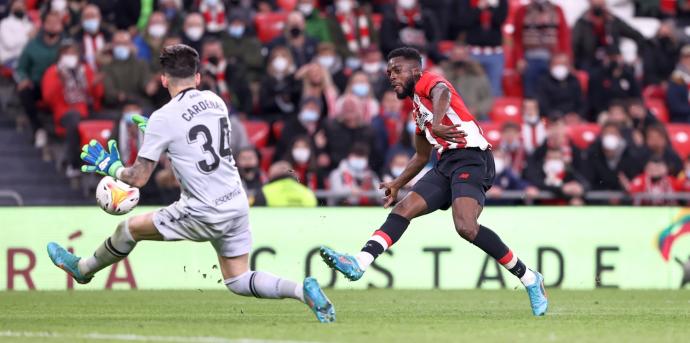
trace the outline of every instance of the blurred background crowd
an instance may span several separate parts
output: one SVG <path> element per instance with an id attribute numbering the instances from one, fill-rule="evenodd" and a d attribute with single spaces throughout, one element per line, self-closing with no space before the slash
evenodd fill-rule
<path id="1" fill-rule="evenodd" d="M 251 203 L 258 206 L 380 205 L 378 184 L 399 176 L 414 151 L 410 99 L 399 100 L 390 89 L 386 73 L 386 54 L 399 46 L 416 46 L 423 54 L 423 69 L 444 75 L 454 85 L 492 143 L 498 176 L 489 196 L 492 204 L 612 204 L 667 205 L 683 203 L 690 186 L 690 44 L 690 0 L 371 0 L 93 0 L 0 0 L 0 156 L 7 167 L 0 172 L 0 193 L 28 204 L 89 203 L 95 179 L 79 173 L 81 145 L 92 139 L 118 139 L 123 162 L 132 164 L 143 138 L 130 118 L 137 113 L 148 115 L 169 100 L 168 92 L 160 86 L 158 53 L 163 46 L 184 42 L 200 51 L 202 89 L 214 91 L 226 102 L 231 112 L 232 150 Z M 175 201 L 180 191 L 168 161 L 163 155 L 151 183 L 142 190 L 142 202 L 160 204 Z"/>

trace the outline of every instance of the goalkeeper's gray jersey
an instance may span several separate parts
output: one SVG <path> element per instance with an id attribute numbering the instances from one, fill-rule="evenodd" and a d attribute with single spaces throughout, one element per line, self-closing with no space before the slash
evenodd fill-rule
<path id="1" fill-rule="evenodd" d="M 175 175 L 181 186 L 180 203 L 187 213 L 205 222 L 215 223 L 224 221 L 248 213 L 248 203 L 230 148 L 230 126 L 228 120 L 228 110 L 222 99 L 212 92 L 189 89 L 179 93 L 165 105 L 150 116 L 145 133 L 144 140 L 138 156 L 157 162 L 161 154 L 166 151 Z"/>

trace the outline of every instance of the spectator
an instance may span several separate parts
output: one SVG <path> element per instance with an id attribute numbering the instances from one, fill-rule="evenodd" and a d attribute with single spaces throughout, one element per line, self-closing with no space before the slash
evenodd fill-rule
<path id="1" fill-rule="evenodd" d="M 220 33 L 222 31 L 226 30 L 227 25 L 226 20 L 226 14 L 224 2 L 219 0 L 200 0 L 199 13 L 203 16 L 205 23 L 205 31 L 213 35 Z"/>
<path id="2" fill-rule="evenodd" d="M 676 189 L 683 192 L 690 192 L 690 156 L 684 161 L 684 168 L 677 176 L 677 180 Z M 687 206 L 687 201 L 685 203 Z"/>
<path id="3" fill-rule="evenodd" d="M 320 12 L 316 6 L 318 6 L 318 0 L 298 0 L 296 8 L 302 13 L 305 19 L 305 32 L 307 35 L 315 38 L 321 42 L 332 42 L 327 20 Z"/>
<path id="4" fill-rule="evenodd" d="M 493 103 L 492 91 L 490 82 L 482 66 L 470 57 L 469 48 L 463 44 L 456 44 L 451 51 L 449 58 L 449 63 L 446 64 L 445 73 L 455 89 L 462 93 L 462 98 L 469 110 L 478 120 L 482 121 L 487 120 Z"/>
<path id="5" fill-rule="evenodd" d="M 359 206 L 374 205 L 382 203 L 381 198 L 376 191 L 380 181 L 377 176 L 368 166 L 369 154 L 369 150 L 366 144 L 361 142 L 357 142 L 350 148 L 346 158 L 339 162 L 338 168 L 332 171 L 330 175 L 330 182 L 331 190 L 337 195 L 345 195 L 336 203 L 340 205 Z M 333 205 L 333 201 L 329 201 L 329 204 Z"/>
<path id="6" fill-rule="evenodd" d="M 570 205 L 581 205 L 584 203 L 583 199 L 587 186 L 586 179 L 568 162 L 568 158 L 564 155 L 563 150 L 558 148 L 550 148 L 545 151 L 543 163 L 531 163 L 528 167 L 525 174 L 527 181 L 539 188 L 540 190 L 552 192 L 557 198 L 566 200 Z"/>
<path id="7" fill-rule="evenodd" d="M 159 0 L 158 5 L 158 11 L 164 13 L 166 20 L 169 25 L 168 30 L 169 33 L 175 35 L 179 34 L 182 30 L 184 25 L 185 18 L 185 14 L 182 7 L 182 2 L 177 0 Z"/>
<path id="8" fill-rule="evenodd" d="M 500 149 L 493 152 L 496 177 L 492 186 L 487 192 L 487 196 L 491 199 L 487 202 L 494 205 L 506 205 L 517 204 L 519 201 L 511 200 L 504 200 L 496 199 L 502 196 L 504 191 L 524 191 L 525 195 L 525 200 L 530 200 L 538 195 L 539 189 L 531 185 L 525 180 L 521 178 L 520 173 L 516 173 L 514 169 L 510 167 L 510 156 L 508 156 Z"/>
<path id="9" fill-rule="evenodd" d="M 85 63 L 80 62 L 78 47 L 74 42 L 66 42 L 61 46 L 57 63 L 48 68 L 44 74 L 41 83 L 42 95 L 43 99 L 50 108 L 53 116 L 56 134 L 60 137 L 65 138 L 65 155 L 68 161 L 68 177 L 74 177 L 80 175 L 78 170 L 82 162 L 79 156 L 79 135 L 77 127 L 82 118 L 95 117 L 89 114 L 99 109 L 104 87 L 96 78 L 92 69 Z"/>
<path id="10" fill-rule="evenodd" d="M 380 47 L 385 56 L 391 51 L 402 46 L 411 46 L 432 55 L 436 54 L 436 44 L 441 38 L 442 34 L 437 25 L 436 18 L 434 18 L 433 13 L 423 8 L 419 5 L 417 0 L 397 0 L 395 7 L 391 10 L 386 11 L 383 15 L 383 19 L 380 34 Z"/>
<path id="11" fill-rule="evenodd" d="M 567 56 L 571 55 L 570 31 L 561 7 L 548 0 L 536 0 L 517 8 L 514 20 L 515 31 L 513 35 L 514 39 L 514 59 L 517 63 L 517 68 L 522 74 L 523 87 L 525 96 L 535 96 L 536 86 L 542 75 L 547 74 L 550 66 L 549 60 L 553 68 L 553 60 L 556 55 L 562 54 Z"/>
<path id="12" fill-rule="evenodd" d="M 648 126 L 655 124 L 660 122 L 655 115 L 646 107 L 642 99 L 638 98 L 633 98 L 628 101 L 628 112 L 632 122 L 632 128 L 639 133 L 643 134 Z M 637 145 L 643 145 L 643 136 L 641 139 L 635 141 Z"/>
<path id="13" fill-rule="evenodd" d="M 522 110 L 523 122 L 521 131 L 523 144 L 525 151 L 528 156 L 532 154 L 537 148 L 543 144 L 546 138 L 546 127 L 545 120 L 540 117 L 539 105 L 536 99 L 532 98 L 523 98 Z"/>
<path id="14" fill-rule="evenodd" d="M 98 5 L 104 21 L 115 25 L 116 30 L 128 30 L 137 25 L 137 23 L 142 11 L 142 1 L 122 0 L 92 0 L 88 2 Z"/>
<path id="15" fill-rule="evenodd" d="M 260 159 L 258 151 L 253 147 L 244 147 L 237 151 L 237 166 L 240 177 L 241 178 L 243 187 L 248 197 L 250 205 L 254 203 L 254 199 L 256 198 L 262 187 L 267 180 L 266 176 L 260 168 Z"/>
<path id="16" fill-rule="evenodd" d="M 33 24 L 29 19 L 27 14 L 26 5 L 24 0 L 14 0 L 10 6 L 10 15 L 0 20 L 0 66 L 5 66 L 13 69 L 16 67 L 17 61 L 22 51 L 32 37 L 35 29 Z"/>
<path id="17" fill-rule="evenodd" d="M 235 68 L 235 66 L 229 63 L 224 56 L 221 41 L 214 39 L 206 39 L 202 47 L 201 62 L 201 83 L 200 88 L 210 90 L 219 95 L 224 101 L 232 113 L 240 113 L 244 116 L 251 112 L 253 103 L 251 94 L 245 74 Z"/>
<path id="18" fill-rule="evenodd" d="M 606 0 L 589 0 L 590 7 L 577 21 L 573 29 L 572 36 L 573 51 L 575 64 L 576 68 L 590 72 L 603 64 L 606 64 L 606 58 L 607 50 L 613 47 L 617 48 L 620 44 L 620 39 L 624 36 L 635 41 L 640 48 L 643 44 L 644 38 L 641 34 L 619 18 L 611 13 L 606 7 Z M 595 90 L 590 89 L 590 95 Z"/>
<path id="19" fill-rule="evenodd" d="M 78 12 L 71 9 L 68 5 L 66 0 L 53 0 L 44 3 L 45 6 L 42 12 L 46 13 L 55 12 L 58 16 L 63 24 L 66 28 L 80 26 L 81 23 L 79 21 L 81 11 Z"/>
<path id="20" fill-rule="evenodd" d="M 362 52 L 362 62 L 361 71 L 367 75 L 376 99 L 381 99 L 384 93 L 392 88 L 387 73 L 387 65 L 380 50 L 375 47 L 369 47 Z"/>
<path id="21" fill-rule="evenodd" d="M 331 37 L 336 47 L 337 53 L 345 58 L 358 58 L 365 51 L 371 47 L 378 47 L 378 36 L 372 20 L 369 6 L 361 5 L 355 0 L 336 0 L 334 12 L 328 16 L 328 25 Z"/>
<path id="22" fill-rule="evenodd" d="M 328 149 L 332 167 L 337 167 L 342 160 L 346 158 L 351 148 L 356 142 L 365 144 L 370 147 L 374 146 L 374 137 L 372 128 L 364 121 L 363 107 L 360 100 L 356 96 L 348 95 L 343 98 L 342 103 L 335 119 L 331 121 L 326 127 L 326 136 L 328 144 Z"/>
<path id="23" fill-rule="evenodd" d="M 582 170 L 583 163 L 581 150 L 570 141 L 568 134 L 568 128 L 564 118 L 554 117 L 549 119 L 546 134 L 546 138 L 541 146 L 535 150 L 528 161 L 528 168 L 532 165 L 543 165 L 546 154 L 548 150 L 552 149 L 561 151 L 560 158 L 564 160 L 567 165 L 571 166 L 574 170 L 578 171 Z"/>
<path id="24" fill-rule="evenodd" d="M 297 68 L 311 61 L 316 54 L 318 40 L 310 36 L 305 33 L 305 22 L 304 17 L 300 11 L 293 11 L 288 16 L 285 25 L 284 34 L 274 39 L 269 45 L 269 49 L 271 50 L 278 46 L 284 46 L 288 47 L 292 55 L 293 60 Z"/>
<path id="25" fill-rule="evenodd" d="M 47 142 L 47 132 L 43 128 L 38 116 L 37 104 L 41 97 L 41 91 L 40 82 L 46 69 L 55 62 L 58 54 L 59 44 L 63 27 L 59 13 L 51 12 L 44 17 L 41 30 L 36 37 L 28 42 L 20 55 L 16 71 L 17 89 L 19 97 L 31 124 L 35 139 L 34 142 L 36 147 L 43 147 Z"/>
<path id="26" fill-rule="evenodd" d="M 122 110 L 122 114 L 116 124 L 117 125 L 116 132 L 113 132 L 112 137 L 116 137 L 119 143 L 118 147 L 122 163 L 126 166 L 131 166 L 137 158 L 139 150 L 143 141 L 144 135 L 139 129 L 137 124 L 131 119 L 135 115 L 140 115 L 143 113 L 143 109 L 135 102 L 131 102 L 124 105 Z"/>
<path id="27" fill-rule="evenodd" d="M 676 175 L 683 169 L 683 163 L 680 157 L 672 148 L 666 129 L 663 124 L 656 124 L 648 127 L 645 133 L 645 138 L 646 154 L 650 160 L 653 159 L 660 159 L 664 161 L 671 175 Z"/>
<path id="28" fill-rule="evenodd" d="M 587 178 L 593 190 L 610 190 L 617 191 L 624 190 L 624 185 L 620 181 L 624 179 L 631 179 L 637 175 L 642 171 L 642 167 L 640 163 L 643 159 L 640 151 L 626 142 L 618 125 L 610 122 L 603 125 L 599 138 L 587 149 L 587 166 L 584 170 L 584 174 Z"/>
<path id="29" fill-rule="evenodd" d="M 672 73 L 678 60 L 681 46 L 677 35 L 674 21 L 670 19 L 661 22 L 655 37 L 646 42 L 643 50 L 644 82 L 645 85 L 654 84 L 661 84 L 668 80 Z"/>
<path id="30" fill-rule="evenodd" d="M 146 30 L 141 34 L 135 36 L 134 43 L 137 49 L 137 57 L 145 61 L 150 65 L 152 70 L 158 71 L 160 68 L 158 59 L 159 57 L 159 52 L 163 47 L 164 40 L 169 31 L 168 23 L 165 14 L 162 12 L 154 12 L 150 15 Z"/>
<path id="31" fill-rule="evenodd" d="M 180 191 L 180 184 L 176 178 L 170 161 L 164 153 L 161 157 L 158 163 L 157 169 L 154 173 L 155 189 L 158 194 L 158 198 L 157 202 L 152 202 L 151 205 L 157 205 L 161 203 L 169 203 L 177 201 L 179 199 Z M 145 203 L 146 201 L 143 195 L 147 188 L 152 184 L 148 183 L 147 185 L 140 189 L 140 196 Z M 138 130 L 135 124 L 134 127 Z"/>
<path id="32" fill-rule="evenodd" d="M 593 122 L 600 112 L 606 110 L 610 102 L 614 100 L 623 100 L 641 96 L 641 91 L 632 67 L 625 64 L 619 50 L 616 46 L 610 46 L 607 57 L 602 61 L 603 65 L 597 67 L 590 73 L 589 84 L 589 120 Z"/>
<path id="33" fill-rule="evenodd" d="M 392 155 L 391 159 L 383 173 L 382 182 L 390 182 L 394 180 L 400 176 L 405 169 L 411 158 L 405 151 L 400 151 Z M 400 190 L 399 199 L 403 198 L 411 191 L 415 181 L 415 179 L 404 186 Z"/>
<path id="34" fill-rule="evenodd" d="M 317 55 L 315 58 L 316 62 L 328 70 L 334 83 L 340 92 L 344 91 L 348 81 L 348 76 L 346 76 L 343 63 L 342 58 L 336 54 L 335 46 L 331 43 L 320 43 L 317 48 Z"/>
<path id="35" fill-rule="evenodd" d="M 296 69 L 290 49 L 282 46 L 274 48 L 269 55 L 266 72 L 261 81 L 259 102 L 261 110 L 260 116 L 267 120 L 271 120 L 284 119 L 293 115 L 296 109 L 294 104 L 298 104 L 301 97 L 301 86 L 295 78 L 294 74 Z"/>
<path id="36" fill-rule="evenodd" d="M 320 99 L 321 103 L 325 104 L 319 114 L 319 118 L 330 117 L 335 116 L 335 106 L 338 95 L 338 91 L 331 78 L 330 73 L 318 63 L 310 63 L 301 67 L 296 74 L 296 78 L 302 82 L 302 99 L 310 97 L 314 97 Z"/>
<path id="37" fill-rule="evenodd" d="M 375 116 L 377 116 L 380 110 L 379 104 L 374 95 L 369 79 L 365 73 L 361 72 L 355 72 L 349 80 L 348 86 L 343 94 L 336 102 L 336 113 L 340 112 L 346 98 L 353 97 L 357 98 L 357 105 L 360 106 L 359 112 L 363 115 L 362 120 L 367 123 L 370 123 Z"/>
<path id="38" fill-rule="evenodd" d="M 677 205 L 677 200 L 666 198 L 679 190 L 679 183 L 673 175 L 673 173 L 669 173 L 669 168 L 663 158 L 654 157 L 645 164 L 644 173 L 639 175 L 628 185 L 627 190 L 633 198 L 634 205 L 672 206 Z M 644 198 L 638 195 L 647 195 Z"/>
<path id="39" fill-rule="evenodd" d="M 159 80 L 152 78 L 150 74 L 148 63 L 135 58 L 130 34 L 126 31 L 118 31 L 113 35 L 112 61 L 103 67 L 105 94 L 105 106 L 111 110 L 119 110 L 123 104 L 129 101 L 135 101 L 139 103 L 146 109 L 150 109 L 151 105 L 149 97 L 155 94 L 159 87 Z"/>
<path id="40" fill-rule="evenodd" d="M 302 100 L 298 116 L 287 120 L 276 145 L 276 158 L 281 158 L 289 152 L 288 148 L 299 136 L 307 136 L 311 138 L 310 145 L 315 148 L 315 154 L 319 168 L 325 169 L 329 169 L 330 164 L 330 160 L 326 151 L 327 145 L 327 141 L 324 130 L 322 126 L 323 121 L 319 114 L 321 111 L 322 103 L 318 98 L 312 97 L 308 97 Z"/>
<path id="41" fill-rule="evenodd" d="M 565 115 L 569 122 L 579 122 L 579 118 L 582 118 L 585 113 L 586 108 L 586 104 L 579 80 L 572 72 L 570 61 L 568 55 L 564 54 L 555 54 L 551 61 L 549 74 L 542 76 L 536 88 L 536 94 L 540 107 L 540 112 L 549 115 L 553 113 L 559 113 Z"/>
<path id="42" fill-rule="evenodd" d="M 290 163 L 283 161 L 278 161 L 271 166 L 269 170 L 269 182 L 262 187 L 254 203 L 255 206 L 282 207 L 316 207 L 318 203 L 314 192 L 296 180 Z"/>
<path id="43" fill-rule="evenodd" d="M 204 36 L 205 30 L 204 19 L 202 15 L 198 13 L 189 13 L 185 18 L 183 29 L 182 40 L 183 44 L 188 45 L 198 51 L 202 50 L 201 49 L 202 43 L 202 39 Z"/>
<path id="44" fill-rule="evenodd" d="M 248 80 L 252 82 L 259 81 L 264 71 L 264 58 L 261 54 L 261 44 L 255 34 L 247 27 L 247 23 L 244 18 L 236 14 L 231 14 L 228 23 L 229 23 L 227 33 L 221 33 L 220 37 L 223 47 L 223 53 L 230 64 L 234 66 L 239 72 L 246 73 Z"/>
<path id="45" fill-rule="evenodd" d="M 690 92 L 688 91 L 690 87 L 690 45 L 685 45 L 681 50 L 680 59 L 675 69 L 671 75 L 666 95 L 666 100 L 668 107 L 671 122 L 690 123 Z"/>
<path id="46" fill-rule="evenodd" d="M 479 62 L 486 72 L 491 84 L 493 94 L 495 97 L 502 96 L 502 79 L 505 60 L 502 45 L 502 28 L 508 13 L 508 0 L 462 0 L 457 2 L 458 7 L 455 13 L 458 13 L 458 22 L 462 23 L 468 27 L 466 39 L 467 44 L 470 45 L 473 59 Z"/>
<path id="47" fill-rule="evenodd" d="M 112 38 L 112 31 L 107 28 L 107 24 L 102 22 L 100 10 L 96 5 L 90 4 L 84 7 L 81 13 L 81 24 L 77 32 L 73 35 L 80 44 L 83 59 L 94 72 L 99 69 L 97 58 L 106 48 L 106 44 L 110 42 Z"/>
<path id="48" fill-rule="evenodd" d="M 393 156 L 399 153 L 404 153 L 411 157 L 415 154 L 416 150 L 414 144 L 416 133 L 417 124 L 413 121 L 404 121 L 405 124 L 403 125 L 402 130 L 399 141 L 389 149 L 386 155 L 386 160 L 388 164 L 392 160 Z"/>
<path id="49" fill-rule="evenodd" d="M 317 155 L 316 151 L 312 145 L 310 136 L 298 136 L 288 148 L 288 152 L 282 160 L 289 162 L 294 168 L 294 175 L 298 181 L 312 190 L 325 189 L 324 178 L 325 180 L 324 169 L 318 167 L 317 159 Z"/>
<path id="50" fill-rule="evenodd" d="M 518 175 L 521 175 L 525 165 L 526 159 L 526 152 L 522 142 L 520 125 L 514 122 L 505 122 L 501 129 L 501 140 L 498 147 L 503 153 L 506 158 L 507 165 Z"/>
<path id="51" fill-rule="evenodd" d="M 371 124 L 374 131 L 376 151 L 380 151 L 386 156 L 391 140 L 396 140 L 403 129 L 403 124 L 407 121 L 407 117 L 402 115 L 402 100 L 398 99 L 394 91 L 388 90 L 383 95 L 380 114 L 373 118 Z M 389 159 L 386 159 L 384 164 L 388 163 Z"/>

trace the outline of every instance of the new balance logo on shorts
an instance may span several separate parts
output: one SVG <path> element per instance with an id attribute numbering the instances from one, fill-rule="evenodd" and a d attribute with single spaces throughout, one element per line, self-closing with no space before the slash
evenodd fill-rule
<path id="1" fill-rule="evenodd" d="M 470 176 L 470 174 L 468 173 L 463 173 L 459 174 L 459 179 L 463 180 L 467 180 Z"/>

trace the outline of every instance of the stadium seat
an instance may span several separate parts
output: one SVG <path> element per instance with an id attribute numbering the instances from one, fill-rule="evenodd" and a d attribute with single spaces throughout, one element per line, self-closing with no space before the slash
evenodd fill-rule
<path id="1" fill-rule="evenodd" d="M 516 70 L 508 69 L 504 71 L 502 79 L 502 83 L 504 95 L 508 97 L 517 97 L 522 98 L 523 94 L 523 85 L 522 81 L 521 76 Z"/>
<path id="2" fill-rule="evenodd" d="M 269 13 L 257 13 L 254 20 L 257 36 L 261 42 L 265 44 L 271 42 L 276 37 L 280 35 L 284 27 L 286 18 L 288 14 L 284 12 L 271 12 Z"/>
<path id="3" fill-rule="evenodd" d="M 455 46 L 455 42 L 451 40 L 443 40 L 438 42 L 437 48 L 439 52 L 443 55 L 447 57 L 451 52 L 454 46 Z"/>
<path id="4" fill-rule="evenodd" d="M 595 141 L 598 136 L 600 131 L 600 127 L 596 124 L 589 123 L 585 123 L 568 127 L 568 133 L 569 137 L 574 145 L 581 149 L 586 149 L 591 143 Z"/>
<path id="5" fill-rule="evenodd" d="M 79 123 L 78 128 L 78 132 L 80 136 L 80 145 L 82 146 L 89 143 L 92 139 L 96 140 L 104 146 L 106 146 L 109 139 L 110 139 L 114 125 L 114 122 L 111 120 L 84 120 Z"/>
<path id="6" fill-rule="evenodd" d="M 583 94 L 588 94 L 588 89 L 589 75 L 586 71 L 580 70 L 576 70 L 575 69 L 574 74 L 577 78 L 580 84 L 581 89 Z"/>
<path id="7" fill-rule="evenodd" d="M 652 98 L 648 98 L 644 100 L 646 105 L 652 114 L 663 123 L 668 123 L 670 117 L 665 101 L 662 99 Z"/>
<path id="8" fill-rule="evenodd" d="M 482 122 L 478 124 L 483 129 L 483 135 L 488 141 L 492 146 L 497 147 L 500 142 L 501 138 L 501 125 L 497 123 L 489 122 Z"/>
<path id="9" fill-rule="evenodd" d="M 510 121 L 512 122 L 521 123 L 522 121 L 521 113 L 522 99 L 517 97 L 499 97 L 494 99 L 493 107 L 489 115 L 491 121 L 500 124 Z"/>
<path id="10" fill-rule="evenodd" d="M 371 17 L 372 19 L 373 24 L 377 31 L 381 29 L 383 18 L 382 14 L 376 13 L 372 13 Z"/>
<path id="11" fill-rule="evenodd" d="M 277 0 L 276 2 L 278 6 L 279 7 L 283 10 L 287 12 L 290 12 L 294 10 L 296 6 L 297 2 L 297 0 Z"/>
<path id="12" fill-rule="evenodd" d="M 516 67 L 517 61 L 515 61 L 515 60 L 513 44 L 512 42 L 510 43 L 504 43 L 502 47 L 503 49 L 505 62 L 504 63 L 504 72 L 508 70 L 514 70 Z M 512 40 L 512 37 L 508 39 Z"/>
<path id="13" fill-rule="evenodd" d="M 676 4 L 678 0 L 660 0 L 660 9 L 667 14 L 674 15 L 676 14 Z"/>
<path id="14" fill-rule="evenodd" d="M 266 146 L 268 142 L 269 138 L 270 128 L 268 123 L 260 121 L 243 121 L 242 123 L 247 133 L 249 141 L 253 145 L 258 148 L 262 148 Z"/>
<path id="15" fill-rule="evenodd" d="M 690 124 L 667 124 L 667 128 L 672 145 L 675 150 L 681 157 L 681 158 L 686 159 L 690 153 Z"/>
<path id="16" fill-rule="evenodd" d="M 643 91 L 643 97 L 645 100 L 650 99 L 658 99 L 665 100 L 666 96 L 666 91 L 664 87 L 660 85 L 650 85 L 646 87 L 645 87 Z"/>
<path id="17" fill-rule="evenodd" d="M 272 129 L 272 134 L 276 141 L 280 140 L 285 125 L 283 121 L 277 121 L 272 124 L 271 131 Z"/>
<path id="18" fill-rule="evenodd" d="M 268 172 L 268 170 L 272 164 L 275 153 L 275 148 L 273 147 L 264 147 L 259 149 L 261 156 L 260 166 L 261 168 L 264 172 Z"/>

